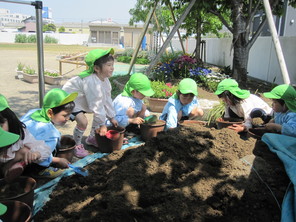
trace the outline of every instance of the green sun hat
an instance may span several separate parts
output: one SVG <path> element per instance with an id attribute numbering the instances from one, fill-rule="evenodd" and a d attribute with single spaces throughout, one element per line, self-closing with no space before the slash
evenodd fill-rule
<path id="1" fill-rule="evenodd" d="M 3 147 L 13 144 L 19 140 L 20 136 L 17 134 L 11 133 L 4 130 L 0 127 L 0 147 Z"/>
<path id="2" fill-rule="evenodd" d="M 267 98 L 274 99 L 280 99 L 284 100 L 285 103 L 289 109 L 290 110 L 294 112 L 296 112 L 296 90 L 290 85 L 286 84 L 282 84 L 282 85 L 277 86 L 274 88 L 269 92 L 266 92 L 262 94 Z"/>
<path id="3" fill-rule="evenodd" d="M 2 111 L 7 108 L 9 108 L 8 102 L 6 98 L 1 94 L 0 95 L 0 111 Z"/>
<path id="4" fill-rule="evenodd" d="M 31 118 L 38 121 L 48 123 L 46 122 L 50 122 L 50 119 L 47 114 L 48 110 L 52 108 L 60 106 L 66 104 L 75 100 L 78 95 L 78 93 L 76 92 L 70 94 L 63 90 L 58 88 L 53 88 L 55 89 L 51 89 L 45 96 L 43 100 L 43 105 L 41 110 L 38 110 L 31 114 Z"/>
<path id="5" fill-rule="evenodd" d="M 198 95 L 197 86 L 196 82 L 192 79 L 188 78 L 183 78 L 185 79 L 181 80 L 178 86 L 178 90 L 183 94 L 187 94 L 191 93 L 195 95 L 196 96 Z"/>
<path id="6" fill-rule="evenodd" d="M 145 96 L 151 96 L 155 93 L 152 89 L 151 87 L 151 83 L 147 76 L 142 73 L 136 73 L 132 74 L 129 80 L 126 84 L 122 93 L 122 96 L 126 96 L 131 97 L 132 95 L 132 90 L 136 90 L 143 94 Z"/>
<path id="7" fill-rule="evenodd" d="M 236 81 L 233 79 L 224 79 L 219 83 L 216 91 L 215 92 L 216 95 L 220 95 L 221 94 L 225 91 L 227 90 L 231 93 L 237 97 L 241 99 L 245 99 L 249 97 L 250 95 L 250 91 L 248 90 L 244 90 L 239 88 L 238 85 L 237 81 Z"/>
<path id="8" fill-rule="evenodd" d="M 5 214 L 7 210 L 7 206 L 1 203 L 0 204 L 0 215 L 1 215 Z"/>
<path id="9" fill-rule="evenodd" d="M 85 60 L 86 65 L 87 63 L 88 68 L 89 69 L 85 70 L 79 74 L 80 79 L 81 78 L 84 78 L 94 73 L 94 64 L 96 60 L 108 54 L 114 54 L 114 50 L 115 49 L 111 48 L 107 50 L 100 49 L 96 49 L 92 50 L 86 55 Z"/>

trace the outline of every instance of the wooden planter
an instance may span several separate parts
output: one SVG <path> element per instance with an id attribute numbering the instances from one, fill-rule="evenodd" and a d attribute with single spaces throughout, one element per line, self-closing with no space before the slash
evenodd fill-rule
<path id="1" fill-rule="evenodd" d="M 52 85 L 60 85 L 62 80 L 62 76 L 54 77 L 45 75 L 44 78 L 45 83 Z"/>
<path id="2" fill-rule="evenodd" d="M 164 99 L 152 98 L 147 98 L 147 100 L 149 103 L 149 107 L 150 111 L 154 112 L 158 112 L 160 113 L 162 112 L 164 107 L 168 101 L 168 99 Z"/>
<path id="3" fill-rule="evenodd" d="M 23 80 L 30 83 L 37 83 L 38 81 L 38 75 L 36 74 L 31 75 L 33 74 L 31 74 L 23 73 Z"/>
<path id="4" fill-rule="evenodd" d="M 23 71 L 20 71 L 16 70 L 16 74 L 15 78 L 18 79 L 23 79 Z"/>

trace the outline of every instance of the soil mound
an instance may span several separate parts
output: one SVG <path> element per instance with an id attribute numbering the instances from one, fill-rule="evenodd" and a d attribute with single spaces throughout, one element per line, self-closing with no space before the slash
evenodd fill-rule
<path id="1" fill-rule="evenodd" d="M 169 131 L 160 133 L 158 137 L 147 141 L 145 145 L 115 152 L 87 166 L 90 176 L 82 177 L 75 175 L 62 179 L 50 197 L 51 199 L 35 217 L 33 221 L 174 221 L 280 221 L 280 206 L 289 180 L 280 161 L 263 143 L 252 138 L 247 139 L 229 129 L 215 130 L 198 125 L 193 127 L 182 127 Z"/>

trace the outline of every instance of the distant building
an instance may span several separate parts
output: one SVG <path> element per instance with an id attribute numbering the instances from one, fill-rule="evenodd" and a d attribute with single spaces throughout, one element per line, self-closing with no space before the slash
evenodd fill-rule
<path id="1" fill-rule="evenodd" d="M 8 24 L 22 24 L 24 20 L 31 16 L 30 15 L 26 15 L 18 13 L 11 13 L 10 10 L 6 9 L 0 8 L 0 26 L 2 29 Z"/>
<path id="2" fill-rule="evenodd" d="M 84 34 L 89 34 L 90 32 L 88 23 L 81 23 L 68 22 L 64 23 L 59 23 L 55 24 L 57 28 L 57 32 L 60 27 L 64 27 L 65 29 L 64 33 Z"/>

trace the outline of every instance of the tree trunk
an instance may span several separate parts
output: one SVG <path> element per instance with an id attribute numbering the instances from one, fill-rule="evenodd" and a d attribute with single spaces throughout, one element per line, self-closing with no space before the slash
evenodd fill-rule
<path id="1" fill-rule="evenodd" d="M 249 47 L 246 46 L 240 43 L 239 39 L 235 44 L 234 47 L 233 66 L 233 78 L 237 80 L 240 84 L 241 85 L 245 86 L 247 81 L 247 74 L 248 74 L 247 70 L 249 55 Z"/>
<path id="2" fill-rule="evenodd" d="M 196 24 L 196 42 L 195 57 L 197 61 L 201 61 L 200 51 L 201 35 L 201 24 L 200 19 L 197 19 Z"/>

